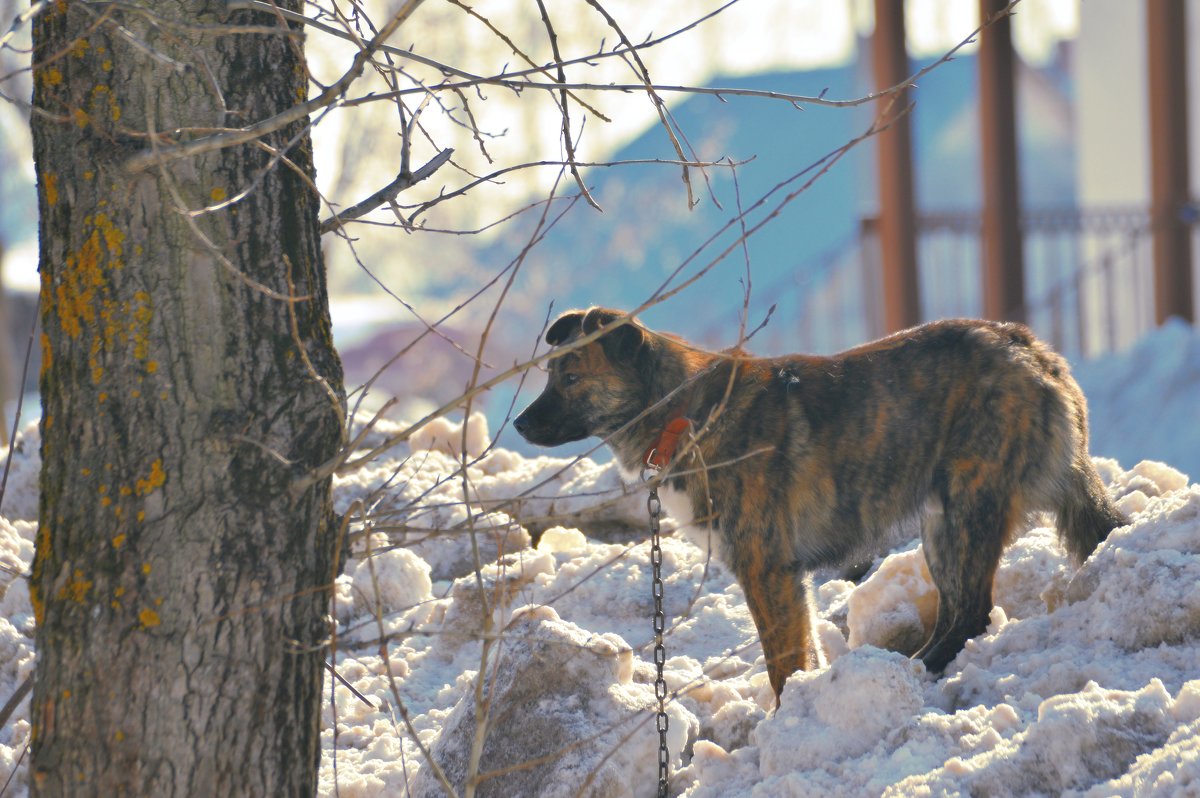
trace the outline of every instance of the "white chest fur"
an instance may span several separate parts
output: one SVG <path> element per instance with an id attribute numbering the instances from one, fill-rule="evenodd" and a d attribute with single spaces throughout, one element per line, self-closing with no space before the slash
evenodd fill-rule
<path id="1" fill-rule="evenodd" d="M 691 499 L 687 493 L 676 489 L 667 484 L 661 484 L 658 491 L 664 512 L 673 520 L 680 533 L 702 550 L 720 557 L 719 533 L 711 527 L 707 521 L 697 521 Z M 637 485 L 641 480 L 639 474 L 631 474 L 618 466 L 619 471 L 625 483 Z"/>
<path id="2" fill-rule="evenodd" d="M 692 500 L 686 493 L 663 484 L 658 491 L 665 511 L 676 523 L 680 533 L 708 555 L 714 555 L 724 562 L 728 562 L 722 555 L 718 531 L 714 529 L 706 520 L 697 521 Z"/>

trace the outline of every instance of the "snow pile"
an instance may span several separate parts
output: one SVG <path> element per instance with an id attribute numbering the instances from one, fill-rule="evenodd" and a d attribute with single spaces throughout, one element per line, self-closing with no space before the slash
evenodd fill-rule
<path id="1" fill-rule="evenodd" d="M 633 654 L 621 638 L 613 634 L 593 635 L 561 619 L 552 607 L 533 607 L 519 612 L 508 626 L 504 640 L 493 652 L 495 677 L 486 683 L 485 697 L 493 733 L 486 737 L 479 761 L 481 773 L 496 772 L 504 775 L 483 782 L 477 794 L 484 796 L 596 794 L 610 796 L 636 795 L 648 774 L 657 773 L 657 733 L 645 710 L 654 703 L 653 687 L 633 682 Z M 475 695 L 462 697 L 446 720 L 431 753 L 446 779 L 460 794 L 465 784 L 477 720 Z M 699 727 L 694 716 L 677 703 L 669 707 L 669 747 L 678 752 Z M 412 795 L 432 798 L 446 794 L 431 767 L 425 766 L 414 781 Z M 506 772 L 515 763 L 531 763 L 527 768 Z"/>
<path id="2" fill-rule="evenodd" d="M 387 614 L 398 612 L 432 599 L 432 585 L 429 565 L 409 549 L 396 547 L 373 551 L 361 561 L 354 564 L 353 575 L 348 578 L 353 587 L 355 599 L 364 603 L 369 612 Z M 380 544 L 387 546 L 386 537 Z"/>
<path id="3" fill-rule="evenodd" d="M 666 535 L 662 544 L 673 795 L 699 796 L 1200 795 L 1200 486 L 1167 464 L 1096 459 L 1097 467 L 1130 525 L 1116 529 L 1079 570 L 1066 559 L 1050 526 L 1031 529 L 1006 550 L 996 576 L 991 623 L 935 681 L 905 655 L 921 645 L 933 623 L 937 596 L 915 539 L 876 561 L 861 583 L 832 579 L 817 587 L 818 632 L 831 665 L 789 679 L 777 710 L 744 596 L 727 569 L 682 536 Z M 440 783 L 428 755 L 460 792 L 469 771 L 493 774 L 479 784 L 480 795 L 548 795 L 653 795 L 657 777 L 651 583 L 643 492 L 622 485 L 614 466 L 564 458 L 528 458 L 493 445 L 481 416 L 465 423 L 433 422 L 401 447 L 335 480 L 335 505 L 347 518 L 350 557 L 335 590 L 337 680 L 325 685 L 321 795 L 353 797 L 438 794 Z M 37 510 L 37 433 L 24 431 L 0 512 L 0 705 L 33 668 L 33 625 L 26 584 Z M 1180 442 L 1197 438 L 1196 389 L 1177 402 L 1171 399 L 1197 355 L 1170 326 L 1159 333 L 1171 368 L 1160 368 L 1147 353 L 1098 368 L 1089 392 L 1097 452 L 1107 431 L 1131 425 L 1107 400 L 1125 398 L 1136 366 L 1162 384 L 1141 397 L 1137 417 L 1162 404 L 1157 422 Z M 28 700 L 0 732 L 0 785 L 14 769 L 29 739 Z M 364 452 L 404 431 L 386 422 L 361 438 Z M 477 692 L 488 700 L 479 746 Z M 14 779 L 16 796 L 25 791 L 23 764 Z"/>
<path id="4" fill-rule="evenodd" d="M 996 606 L 988 632 L 971 642 L 938 682 L 924 677 L 918 664 L 866 645 L 836 659 L 828 670 L 794 676 L 786 686 L 780 711 L 756 727 L 751 745 L 735 752 L 697 743 L 685 793 L 691 796 L 1032 794 L 1177 795 L 1200 790 L 1200 555 L 1200 486 L 1187 484 L 1180 472 L 1149 461 L 1123 473 L 1110 461 L 1100 463 L 1132 525 L 1117 529 L 1069 583 L 1051 529 L 1035 529 L 1007 552 L 996 581 Z M 876 610 L 871 626 L 893 625 L 904 636 L 919 614 L 888 611 L 901 602 L 871 583 L 887 579 L 894 590 L 920 600 L 928 593 L 913 550 L 890 556 L 853 594 L 865 591 Z M 1040 585 L 1041 607 L 1029 599 Z M 851 636 L 857 634 L 851 606 Z"/>
<path id="5" fill-rule="evenodd" d="M 666 683 L 676 698 L 671 752 L 674 792 L 690 796 L 1026 794 L 1030 793 L 1169 794 L 1200 787 L 1200 486 L 1166 465 L 1146 461 L 1125 472 L 1114 461 L 1098 459 L 1097 466 L 1131 525 L 1117 529 L 1078 572 L 1060 549 L 1053 527 L 1032 529 L 1007 549 L 997 574 L 992 623 L 936 681 L 903 655 L 920 646 L 934 621 L 936 595 L 916 541 L 879 560 L 861 584 L 832 580 L 818 588 L 819 631 L 832 665 L 825 670 L 792 676 L 777 712 L 744 598 L 728 571 L 681 535 L 663 540 L 667 638 Z M 350 600 L 339 670 L 380 707 L 369 711 L 338 689 L 337 770 L 342 793 L 383 796 L 405 787 L 435 793 L 438 785 L 415 740 L 392 724 L 394 695 L 402 697 L 418 738 L 455 784 L 461 784 L 475 727 L 475 679 L 485 667 L 484 693 L 495 695 L 479 766 L 484 771 L 527 765 L 483 783 L 497 794 L 571 795 L 587 780 L 592 795 L 652 794 L 655 780 L 653 741 L 609 734 L 640 712 L 646 729 L 652 722 L 651 592 L 647 545 L 597 541 L 577 524 L 559 523 L 544 530 L 536 548 L 508 553 L 478 571 L 433 583 L 433 599 L 383 618 L 379 630 L 358 621 L 369 609 L 361 594 Z M 560 461 L 496 451 L 511 467 L 504 477 L 518 490 Z M 409 633 L 391 646 L 391 668 L 357 644 L 381 633 Z M 323 790 L 332 795 L 332 732 L 328 728 Z M 491 629 L 501 637 L 484 663 L 479 640 Z M 595 483 L 578 485 L 590 501 L 605 505 Z M 579 518 L 592 516 L 578 503 Z"/>
<path id="6" fill-rule="evenodd" d="M 449 579 L 474 571 L 474 550 L 478 547 L 483 564 L 530 545 L 530 527 L 535 531 L 565 521 L 587 530 L 640 526 L 645 500 L 623 485 L 613 465 L 600 465 L 589 459 L 543 457 L 531 459 L 491 445 L 484 415 L 475 412 L 467 423 L 465 455 L 463 424 L 437 418 L 408 439 L 409 455 L 401 459 L 376 459 L 350 474 L 335 478 L 335 509 L 339 512 L 367 513 L 376 526 L 388 528 L 390 538 L 415 552 L 430 565 L 433 580 Z M 382 420 L 360 443 L 365 450 L 403 432 L 404 425 Z"/>
<path id="7" fill-rule="evenodd" d="M 925 642 L 936 618 L 938 595 L 927 567 L 922 546 L 888 557 L 879 568 L 856 588 L 848 582 L 847 611 L 848 645 L 853 648 L 868 644 L 909 654 L 915 653 Z"/>
<path id="8" fill-rule="evenodd" d="M 38 498 L 37 485 L 40 463 L 37 427 L 32 424 L 15 443 L 9 478 L 0 508 L 0 707 L 4 706 L 34 670 L 34 619 L 27 582 L 21 575 L 27 573 L 33 557 Z M 23 780 L 24 765 L 17 769 L 30 738 L 29 701 L 24 699 L 4 726 L 0 727 L 0 787 L 6 782 L 15 769 Z M 3 472 L 7 450 L 0 447 L 0 476 Z"/>

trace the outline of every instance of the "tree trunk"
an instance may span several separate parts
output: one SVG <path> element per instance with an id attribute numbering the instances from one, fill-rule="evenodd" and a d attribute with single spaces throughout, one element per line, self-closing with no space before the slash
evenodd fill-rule
<path id="1" fill-rule="evenodd" d="M 328 603 L 337 543 L 328 480 L 300 480 L 334 455 L 342 439 L 342 375 L 332 344 L 309 137 L 302 122 L 262 139 L 293 162 L 282 165 L 261 147 L 240 145 L 131 174 L 125 160 L 150 145 L 150 130 L 163 134 L 162 145 L 260 121 L 305 98 L 306 74 L 300 33 L 280 26 L 278 34 L 220 30 L 221 25 L 278 25 L 269 14 L 225 13 L 225 2 L 186 0 L 106 5 L 57 0 L 36 20 L 33 130 L 39 189 L 43 407 L 40 523 L 31 586 L 38 627 L 30 784 L 33 795 L 274 796 L 314 794 L 319 760 L 319 716 Z M 299 0 L 280 0 L 279 6 L 300 10 Z M 193 216 L 180 211 L 223 206 Z"/>

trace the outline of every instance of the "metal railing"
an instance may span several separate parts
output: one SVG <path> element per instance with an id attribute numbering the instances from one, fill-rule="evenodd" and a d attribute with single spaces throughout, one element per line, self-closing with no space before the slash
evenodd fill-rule
<path id="1" fill-rule="evenodd" d="M 1075 209 L 1028 212 L 1022 221 L 1025 265 L 1025 305 L 1021 313 L 1037 333 L 1067 355 L 1087 357 L 1128 346 L 1154 325 L 1150 215 L 1143 209 L 1121 208 L 1079 211 Z M 793 282 L 798 296 L 795 325 L 801 349 L 831 353 L 882 334 L 879 241 L 873 220 L 865 219 L 858 234 L 839 250 L 798 271 L 804 277 Z M 918 217 L 918 256 L 920 277 L 921 319 L 981 315 L 981 225 L 978 213 L 954 212 Z"/>

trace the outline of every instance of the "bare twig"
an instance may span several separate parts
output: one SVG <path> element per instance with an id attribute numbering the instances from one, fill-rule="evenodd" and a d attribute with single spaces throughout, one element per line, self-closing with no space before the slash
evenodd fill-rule
<path id="1" fill-rule="evenodd" d="M 453 153 L 453 148 L 445 148 L 428 162 L 414 172 L 409 172 L 405 167 L 394 180 L 362 201 L 323 221 L 320 226 L 320 233 L 324 234 L 342 226 L 345 222 L 360 218 L 386 203 L 393 201 L 399 193 L 432 176 L 441 166 L 447 162 Z"/>
<path id="2" fill-rule="evenodd" d="M 275 15 L 292 22 L 303 24 L 328 34 L 361 45 L 360 40 L 356 36 L 299 13 L 280 8 L 274 4 L 257 0 L 228 0 L 228 8 L 263 11 Z M 378 51 L 398 56 L 433 68 L 447 75 L 454 75 L 473 81 L 487 80 L 482 77 L 448 64 L 436 61 L 406 49 L 380 43 Z"/>
<path id="3" fill-rule="evenodd" d="M 38 0 L 15 17 L 8 31 L 2 36 L 0 36 L 0 48 L 6 47 L 11 39 L 16 35 L 17 31 L 45 9 L 49 5 L 51 0 Z"/>
<path id="4" fill-rule="evenodd" d="M 161 164 L 251 142 L 260 137 L 276 131 L 305 118 L 310 114 L 335 103 L 361 75 L 370 58 L 415 10 L 422 0 L 407 0 L 375 37 L 357 53 L 349 69 L 336 81 L 314 98 L 244 128 L 157 149 L 145 150 L 126 161 L 126 169 L 135 173 L 146 169 L 155 163 Z"/>
<path id="5" fill-rule="evenodd" d="M 359 691 L 347 680 L 339 673 L 331 662 L 327 661 L 324 664 L 326 668 L 334 677 L 341 684 L 353 695 L 373 710 L 377 710 L 381 707 L 379 707 Z"/>
<path id="6" fill-rule="evenodd" d="M 584 0 L 599 13 L 628 49 L 631 58 L 636 66 L 636 71 L 643 81 L 643 87 L 650 99 L 680 161 L 686 161 L 687 157 L 671 123 L 667 116 L 665 104 L 662 99 L 654 89 L 650 74 L 637 49 L 628 38 L 615 18 L 596 0 Z M 684 166 L 682 170 L 682 178 L 687 190 L 688 204 L 689 210 L 697 204 L 691 182 L 688 167 Z"/>
<path id="7" fill-rule="evenodd" d="M 585 200 L 596 210 L 603 212 L 601 207 L 591 194 L 578 170 L 570 123 L 569 104 L 569 92 L 563 90 L 560 94 L 559 106 L 562 120 L 561 131 L 570 172 Z M 561 64 L 562 60 L 558 45 L 558 39 L 543 0 L 536 0 L 544 26 L 547 32 L 556 67 L 557 83 L 566 84 L 565 71 Z"/>
<path id="8" fill-rule="evenodd" d="M 9 698 L 0 710 L 0 729 L 3 729 L 7 724 L 8 720 L 32 689 L 34 681 L 34 673 L 30 672 Z"/>
<path id="9" fill-rule="evenodd" d="M 478 20 L 487 27 L 489 31 L 507 45 L 514 54 L 539 73 L 551 77 L 549 67 L 539 67 L 524 51 L 520 49 L 512 39 L 500 30 L 486 17 L 460 0 L 446 0 L 474 18 Z M 582 107 L 595 116 L 605 122 L 612 122 L 610 118 L 575 94 L 568 92 L 569 96 Z M 553 66 L 560 70 L 569 63 L 556 59 Z"/>
<path id="10" fill-rule="evenodd" d="M 1010 14 L 1020 0 L 1013 0 L 1008 5 L 935 61 L 893 86 L 855 98 L 831 99 L 823 95 L 803 95 L 757 89 L 744 89 L 728 87 L 705 87 L 651 83 L 620 84 L 612 83 L 546 83 L 516 79 L 542 70 L 530 70 L 494 76 L 483 79 L 423 86 L 347 100 L 342 106 L 349 107 L 419 93 L 438 92 L 469 87 L 478 84 L 495 85 L 520 90 L 531 89 L 557 92 L 565 89 L 576 91 L 585 90 L 628 93 L 639 92 L 702 94 L 720 97 L 732 96 L 751 97 L 785 101 L 798 107 L 806 105 L 840 108 L 856 107 L 882 99 L 915 86 L 919 80 L 953 58 L 964 47 L 975 42 L 979 33 L 999 19 Z M 595 55 L 563 63 L 567 65 L 595 59 Z M 621 49 L 621 54 L 628 53 L 628 49 Z M 645 44 L 636 49 L 645 49 Z"/>
<path id="11" fill-rule="evenodd" d="M 176 183 L 166 168 L 165 163 L 158 163 L 159 173 L 167 190 L 175 204 L 176 209 L 196 238 L 222 267 L 241 283 L 269 298 L 286 302 L 305 302 L 310 300 L 311 296 L 294 297 L 282 294 L 255 280 L 238 268 L 200 228 L 189 211 Z M 147 91 L 147 101 L 146 116 L 152 153 L 159 151 L 154 121 L 157 111 L 157 105 L 150 107 L 151 99 L 158 96 L 149 89 L 149 77 L 145 76 Z"/>

